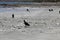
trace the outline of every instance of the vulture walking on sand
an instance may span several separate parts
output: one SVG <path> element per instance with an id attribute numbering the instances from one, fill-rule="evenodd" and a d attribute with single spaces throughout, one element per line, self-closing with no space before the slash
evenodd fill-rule
<path id="1" fill-rule="evenodd" d="M 30 26 L 30 24 L 24 20 L 24 23 L 25 27 Z"/>
<path id="2" fill-rule="evenodd" d="M 30 12 L 29 9 L 25 9 L 29 12 Z"/>
<path id="3" fill-rule="evenodd" d="M 12 18 L 14 18 L 14 14 L 12 14 Z"/>

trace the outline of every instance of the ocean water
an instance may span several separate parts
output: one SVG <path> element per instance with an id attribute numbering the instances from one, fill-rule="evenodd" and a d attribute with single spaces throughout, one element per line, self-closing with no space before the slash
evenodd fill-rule
<path id="1" fill-rule="evenodd" d="M 32 2 L 0 2 L 0 4 L 32 4 Z"/>

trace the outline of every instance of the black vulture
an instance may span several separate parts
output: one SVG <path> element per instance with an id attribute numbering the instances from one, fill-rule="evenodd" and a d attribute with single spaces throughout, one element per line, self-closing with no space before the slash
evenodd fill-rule
<path id="1" fill-rule="evenodd" d="M 30 26 L 30 24 L 24 20 L 24 23 L 25 27 Z"/>
<path id="2" fill-rule="evenodd" d="M 49 9 L 49 11 L 53 11 L 53 9 Z"/>
<path id="3" fill-rule="evenodd" d="M 12 18 L 14 18 L 14 14 L 12 14 Z"/>
<path id="4" fill-rule="evenodd" d="M 59 13 L 60 15 L 60 10 Z"/>
<path id="5" fill-rule="evenodd" d="M 29 9 L 26 10 L 29 11 Z"/>

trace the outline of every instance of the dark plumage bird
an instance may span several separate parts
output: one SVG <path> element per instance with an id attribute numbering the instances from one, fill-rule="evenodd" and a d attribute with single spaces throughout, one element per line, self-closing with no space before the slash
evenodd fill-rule
<path id="1" fill-rule="evenodd" d="M 29 11 L 29 9 L 26 10 Z"/>
<path id="2" fill-rule="evenodd" d="M 60 15 L 60 10 L 59 13 Z"/>
<path id="3" fill-rule="evenodd" d="M 49 11 L 53 11 L 53 9 L 49 9 Z"/>
<path id="4" fill-rule="evenodd" d="M 30 24 L 24 20 L 25 27 L 28 26 L 30 26 Z"/>
<path id="5" fill-rule="evenodd" d="M 14 18 L 14 14 L 12 14 L 12 18 Z"/>

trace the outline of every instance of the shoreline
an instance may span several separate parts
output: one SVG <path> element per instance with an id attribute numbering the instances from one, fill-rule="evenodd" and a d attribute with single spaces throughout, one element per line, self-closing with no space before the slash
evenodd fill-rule
<path id="1" fill-rule="evenodd" d="M 3 3 L 5 4 L 0 4 L 0 6 L 7 7 L 22 7 L 20 6 L 29 7 L 39 7 L 50 6 L 60 6 L 60 2 L 43 2 L 39 3 L 33 2 L 32 3 L 28 3 L 22 4 L 24 3 L 18 4 L 20 3 L 15 4 Z"/>

